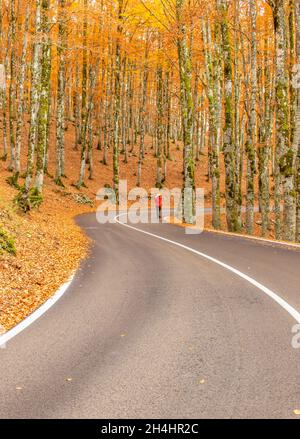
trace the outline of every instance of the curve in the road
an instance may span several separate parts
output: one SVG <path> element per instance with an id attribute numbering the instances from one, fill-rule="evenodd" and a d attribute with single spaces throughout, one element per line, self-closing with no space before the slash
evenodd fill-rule
<path id="1" fill-rule="evenodd" d="M 300 323 L 300 314 L 296 309 L 283 299 L 276 293 L 253 278 L 231 266 L 215 258 L 180 243 L 146 231 L 124 223 L 119 220 L 121 216 L 128 215 L 125 213 L 117 215 L 114 219 L 116 223 L 134 230 L 180 247 L 186 250 L 196 254 L 230 271 L 256 287 L 276 302 L 295 319 L 297 323 Z M 56 293 L 35 311 L 13 328 L 0 336 L 0 348 L 17 335 L 27 328 L 45 313 L 59 300 L 69 287 L 74 277 L 74 273 L 69 280 L 60 287 Z"/>
<path id="2" fill-rule="evenodd" d="M 290 326 L 294 318 L 253 284 L 212 260 L 222 261 L 266 286 L 295 308 L 300 310 L 300 298 L 298 292 L 299 251 L 230 237 L 204 233 L 194 236 L 183 233 L 183 229 L 166 224 L 129 225 L 139 227 L 148 233 L 142 234 L 118 224 L 99 225 L 94 214 L 78 217 L 78 223 L 94 242 L 89 256 L 83 263 L 65 295 L 38 320 L 11 340 L 6 349 L 1 349 L 0 373 L 5 379 L 0 380 L 0 418 L 170 418 L 295 417 L 294 409 L 299 407 L 300 350 L 292 349 Z"/>
<path id="3" fill-rule="evenodd" d="M 27 328 L 32 324 L 44 314 L 63 296 L 68 289 L 71 284 L 75 274 L 73 273 L 68 281 L 61 285 L 54 295 L 51 297 L 37 309 L 27 317 L 18 324 L 11 329 L 0 336 L 0 348 L 6 345 L 9 341 L 15 337 Z"/>
<path id="4" fill-rule="evenodd" d="M 123 213 L 116 216 L 115 221 L 119 224 L 139 232 L 163 241 L 177 246 L 202 257 L 228 270 L 253 285 L 275 301 L 278 304 L 286 311 L 295 319 L 297 323 L 300 323 L 300 314 L 297 310 L 281 297 L 276 293 L 251 277 L 237 269 L 217 259 L 197 250 L 185 245 L 180 243 L 146 231 L 124 223 L 120 221 L 120 217 L 128 214 Z"/>

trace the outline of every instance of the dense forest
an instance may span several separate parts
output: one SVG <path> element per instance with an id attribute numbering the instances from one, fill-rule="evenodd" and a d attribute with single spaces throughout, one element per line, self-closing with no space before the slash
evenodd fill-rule
<path id="1" fill-rule="evenodd" d="M 178 169 L 183 187 L 195 189 L 196 163 L 208 155 L 207 178 L 211 187 L 212 224 L 216 230 L 221 226 L 221 197 L 225 196 L 227 229 L 238 233 L 243 228 L 253 235 L 256 209 L 260 211 L 262 236 L 266 236 L 273 220 L 276 238 L 300 243 L 300 0 L 0 0 L 0 155 L 10 173 L 7 183 L 16 187 L 16 201 L 21 209 L 26 212 L 42 203 L 44 178 L 48 173 L 50 126 L 54 125 L 56 134 L 55 156 L 56 168 L 52 177 L 58 187 L 63 187 L 68 176 L 68 163 L 65 157 L 65 134 L 69 123 L 75 126 L 74 148 L 81 157 L 77 181 L 72 182 L 79 191 L 92 178 L 95 167 L 113 166 L 113 181 L 108 181 L 118 194 L 120 159 L 127 163 L 133 150 L 137 153 L 136 186 L 143 186 L 143 165 L 146 159 L 146 148 L 155 158 L 157 163 L 152 183 L 160 188 L 168 184 L 168 162 L 172 159 L 170 144 L 181 143 L 183 151 L 183 168 Z M 102 151 L 101 163 L 92 160 L 96 149 Z M 190 212 L 183 220 L 190 223 L 194 215 Z M 152 137 L 151 145 L 145 142 L 146 135 Z M 245 221 L 241 218 L 245 208 Z"/>

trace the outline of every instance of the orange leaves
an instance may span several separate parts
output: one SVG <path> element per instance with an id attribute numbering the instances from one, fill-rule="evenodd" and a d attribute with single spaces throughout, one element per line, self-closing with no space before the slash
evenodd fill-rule
<path id="1" fill-rule="evenodd" d="M 33 213 L 28 216 L 19 217 L 15 212 L 5 218 L 5 225 L 15 237 L 17 245 L 17 257 L 4 254 L 0 256 L 0 324 L 9 329 L 23 319 L 50 297 L 77 267 L 81 258 L 85 256 L 88 240 L 74 223 L 72 219 L 73 214 L 72 207 L 66 203 L 64 209 L 56 202 L 46 198 L 45 206 L 39 211 Z M 5 187 L 1 181 L 0 186 L 1 195 L 4 191 Z M 6 203 L 0 202 L 2 210 L 8 207 Z"/>

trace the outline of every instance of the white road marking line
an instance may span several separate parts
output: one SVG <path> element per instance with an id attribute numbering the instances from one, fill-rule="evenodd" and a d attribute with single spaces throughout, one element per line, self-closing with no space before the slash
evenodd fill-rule
<path id="1" fill-rule="evenodd" d="M 10 340 L 28 327 L 33 323 L 51 308 L 63 295 L 67 290 L 71 283 L 75 275 L 75 272 L 69 280 L 60 287 L 54 295 L 50 298 L 35 311 L 22 321 L 10 330 L 4 334 L 0 336 L 0 347 L 6 344 Z"/>
<path id="2" fill-rule="evenodd" d="M 269 244 L 272 244 L 284 247 L 284 246 L 289 247 L 295 248 L 300 250 L 300 244 L 292 242 L 275 240 L 276 239 L 270 239 L 256 236 L 248 235 L 240 233 L 229 232 L 222 230 L 215 230 L 210 228 L 204 227 L 204 232 L 217 234 L 226 236 L 231 237 L 231 236 L 241 238 L 248 240 L 256 241 L 261 242 L 265 242 Z M 171 217 L 167 216 L 163 218 L 163 220 L 168 223 Z"/>
<path id="3" fill-rule="evenodd" d="M 198 255 L 219 265 L 247 281 L 262 291 L 276 302 L 283 308 L 300 324 L 300 313 L 277 294 L 254 279 L 231 266 L 208 255 L 191 248 L 182 244 L 154 234 L 123 223 L 117 219 L 121 216 L 126 215 L 128 213 L 123 213 L 116 216 L 114 221 L 123 226 L 172 244 Z M 72 282 L 75 275 L 74 273 L 69 280 L 59 288 L 57 292 L 35 311 L 20 323 L 4 334 L 0 336 L 0 347 L 5 345 L 10 340 L 27 328 L 51 308 L 63 295 L 65 293 Z"/>
<path id="4" fill-rule="evenodd" d="M 191 252 L 200 256 L 230 271 L 259 289 L 260 290 L 275 301 L 277 303 L 295 319 L 297 323 L 300 323 L 300 313 L 286 301 L 273 291 L 251 277 L 235 268 L 215 258 L 194 249 L 178 242 L 163 237 L 143 230 L 121 222 L 117 219 L 121 216 L 128 215 L 125 213 L 116 216 L 114 220 L 119 224 L 123 226 L 134 230 L 149 236 L 151 236 L 161 240 L 172 244 Z"/>
<path id="5" fill-rule="evenodd" d="M 300 244 L 294 243 L 293 242 L 281 241 L 259 237 L 241 234 L 229 232 L 218 230 L 214 230 L 207 228 L 204 229 L 205 232 L 217 234 L 227 236 L 229 237 L 232 236 L 249 240 L 261 242 L 265 242 L 269 244 L 276 245 L 284 247 L 284 246 L 289 247 L 295 248 L 300 250 Z"/>

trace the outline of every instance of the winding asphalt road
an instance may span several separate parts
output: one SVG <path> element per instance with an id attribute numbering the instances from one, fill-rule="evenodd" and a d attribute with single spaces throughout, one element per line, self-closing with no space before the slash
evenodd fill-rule
<path id="1" fill-rule="evenodd" d="M 293 411 L 300 408 L 300 349 L 293 349 L 291 328 L 296 322 L 285 309 L 253 285 L 213 262 L 170 243 L 119 224 L 98 225 L 93 214 L 79 216 L 78 223 L 94 241 L 90 256 L 82 265 L 67 292 L 49 311 L 0 350 L 0 418 L 7 418 L 224 418 L 296 417 Z M 172 225 L 140 225 L 136 227 L 188 246 L 234 267 L 274 291 L 300 312 L 300 250 L 241 238 L 205 232 L 200 235 L 186 235 L 183 229 Z"/>

